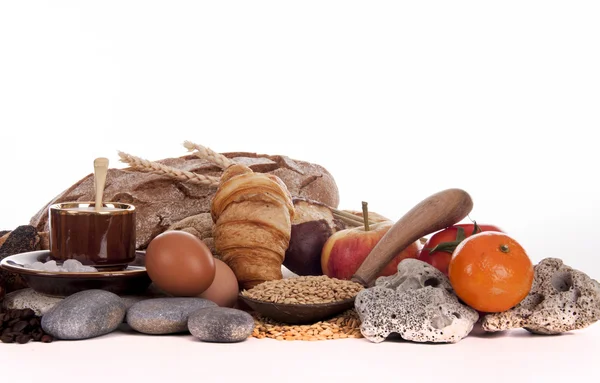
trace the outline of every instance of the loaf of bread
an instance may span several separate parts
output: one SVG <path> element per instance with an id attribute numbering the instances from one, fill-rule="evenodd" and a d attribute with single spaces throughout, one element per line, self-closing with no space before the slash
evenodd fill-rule
<path id="1" fill-rule="evenodd" d="M 137 210 L 136 222 L 137 230 L 136 248 L 144 250 L 154 237 L 170 228 L 184 229 L 193 227 L 182 221 L 194 216 L 207 217 L 205 213 L 210 213 L 210 205 L 217 188 L 177 181 L 164 176 L 140 172 L 129 168 L 123 169 L 109 169 L 104 196 L 104 201 L 130 203 L 135 205 Z M 244 152 L 222 153 L 237 163 L 242 164 L 257 172 L 275 175 L 280 178 L 294 197 L 304 197 L 337 208 L 339 203 L 339 193 L 334 178 L 325 168 L 319 165 L 293 159 L 280 155 L 262 155 Z M 48 208 L 51 204 L 70 201 L 94 201 L 94 176 L 90 174 L 76 183 L 54 198 L 33 217 L 30 223 L 41 232 L 48 232 Z M 201 174 L 220 177 L 223 171 L 214 165 L 193 155 L 155 161 L 165 165 Z"/>

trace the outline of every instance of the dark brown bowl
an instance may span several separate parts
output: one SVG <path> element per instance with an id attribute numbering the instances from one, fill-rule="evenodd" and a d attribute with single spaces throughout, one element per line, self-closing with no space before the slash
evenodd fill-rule
<path id="1" fill-rule="evenodd" d="M 125 270 L 115 271 L 100 270 L 96 272 L 51 272 L 29 269 L 22 266 L 37 261 L 47 261 L 48 251 L 35 251 L 15 255 L 5 258 L 0 263 L 0 267 L 8 271 L 17 273 L 23 277 L 27 283 L 34 291 L 46 295 L 60 297 L 68 296 L 83 290 L 100 289 L 112 292 L 118 295 L 134 295 L 146 292 L 151 282 L 144 266 L 128 266 Z"/>
<path id="2" fill-rule="evenodd" d="M 314 323 L 323 320 L 329 319 L 341 313 L 354 307 L 354 302 L 355 298 L 350 298 L 342 301 L 322 304 L 285 304 L 266 302 L 253 299 L 239 294 L 240 299 L 256 312 L 264 316 L 283 323 L 292 324 L 303 324 Z"/>

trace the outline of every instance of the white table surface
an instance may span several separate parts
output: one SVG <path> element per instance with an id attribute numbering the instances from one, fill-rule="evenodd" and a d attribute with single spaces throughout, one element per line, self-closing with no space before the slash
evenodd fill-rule
<path id="1" fill-rule="evenodd" d="M 241 151 L 283 155 L 322 165 L 334 176 L 340 192 L 340 209 L 359 209 L 363 200 L 374 211 L 396 220 L 423 198 L 447 187 L 461 187 L 474 197 L 473 220 L 499 225 L 522 243 L 535 262 L 552 255 L 598 279 L 600 260 L 596 249 L 600 196 L 597 178 L 600 155 L 594 133 L 599 125 L 600 52 L 598 47 L 600 2 L 501 1 L 389 1 L 367 2 L 331 1 L 246 1 L 228 2 L 119 0 L 95 1 L 0 1 L 0 111 L 1 147 L 0 230 L 23 224 L 52 198 L 89 173 L 95 157 L 109 157 L 112 167 L 120 167 L 117 149 L 151 160 L 186 155 L 181 143 L 188 139 L 220 152 Z M 130 333 L 115 333 L 89 340 L 0 345 L 0 383 L 236 382 L 306 382 L 417 383 L 478 382 L 535 382 L 600 383 L 600 323 L 589 328 L 560 336 L 534 336 L 523 330 L 484 336 L 474 334 L 454 345 L 439 345 L 392 342 L 373 344 L 364 339 L 311 342 L 248 339 L 240 344 L 205 344 L 186 336 L 152 336 Z"/>
<path id="2" fill-rule="evenodd" d="M 53 343 L 0 344 L 1 382 L 19 378 L 20 382 L 60 381 L 65 382 L 177 382 L 181 381 L 212 382 L 237 378 L 244 382 L 370 382 L 379 379 L 397 382 L 439 381 L 444 382 L 484 381 L 489 382 L 592 382 L 600 379 L 600 323 L 585 329 L 557 336 L 535 336 L 523 330 L 513 330 L 505 333 L 485 334 L 477 327 L 470 336 L 455 344 L 422 344 L 391 340 L 377 345 L 364 339 L 352 339 L 321 341 L 281 341 L 250 338 L 244 342 L 233 344 L 211 344 L 198 341 L 190 335 L 166 336 L 151 336 L 134 333 L 125 326 L 116 332 L 97 338 L 79 341 L 57 341 Z"/>

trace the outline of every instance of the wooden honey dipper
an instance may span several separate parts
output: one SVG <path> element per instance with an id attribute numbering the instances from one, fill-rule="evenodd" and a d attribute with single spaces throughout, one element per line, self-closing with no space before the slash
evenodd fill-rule
<path id="1" fill-rule="evenodd" d="M 468 193 L 460 189 L 448 189 L 432 195 L 419 203 L 392 226 L 372 250 L 351 279 L 353 281 L 361 284 L 366 287 L 370 287 L 374 282 L 376 277 L 386 265 L 390 263 L 397 254 L 405 249 L 412 243 L 427 235 L 453 225 L 466 218 L 473 208 L 473 201 Z"/>

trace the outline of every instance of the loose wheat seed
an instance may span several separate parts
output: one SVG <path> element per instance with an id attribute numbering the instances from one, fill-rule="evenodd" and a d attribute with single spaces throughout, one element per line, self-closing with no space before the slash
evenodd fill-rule
<path id="1" fill-rule="evenodd" d="M 351 338 L 362 338 L 360 331 L 360 321 L 355 310 L 351 309 L 343 313 L 338 316 L 325 321 L 321 321 L 313 324 L 301 325 L 289 325 L 280 323 L 255 313 L 255 327 L 252 336 L 259 339 L 269 338 L 280 340 L 303 340 L 308 341 L 327 340 Z"/>

